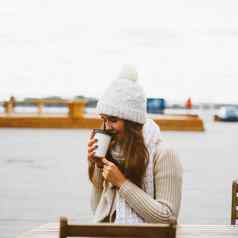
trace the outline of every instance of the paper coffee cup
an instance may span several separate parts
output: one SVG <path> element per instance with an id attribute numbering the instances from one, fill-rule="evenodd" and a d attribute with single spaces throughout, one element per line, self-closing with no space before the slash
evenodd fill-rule
<path id="1" fill-rule="evenodd" d="M 104 130 L 97 129 L 96 131 L 95 129 L 95 134 L 94 138 L 98 139 L 96 143 L 97 147 L 95 150 L 95 157 L 99 157 L 100 158 L 105 157 L 108 150 L 111 139 L 111 135 L 110 135 Z"/>

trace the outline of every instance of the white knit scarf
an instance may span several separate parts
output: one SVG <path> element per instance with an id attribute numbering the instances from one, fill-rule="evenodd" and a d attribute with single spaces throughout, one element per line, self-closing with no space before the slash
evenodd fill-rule
<path id="1" fill-rule="evenodd" d="M 143 182 L 142 189 L 153 198 L 154 198 L 154 183 L 153 162 L 157 152 L 157 144 L 159 143 L 160 137 L 160 130 L 158 126 L 150 119 L 149 118 L 143 128 L 143 133 L 144 141 L 149 153 L 149 161 L 146 170 L 145 176 L 143 180 Z M 115 223 L 122 224 L 127 224 L 144 223 L 144 219 L 131 208 L 127 203 L 125 199 L 120 196 L 117 196 L 116 209 L 116 216 Z"/>

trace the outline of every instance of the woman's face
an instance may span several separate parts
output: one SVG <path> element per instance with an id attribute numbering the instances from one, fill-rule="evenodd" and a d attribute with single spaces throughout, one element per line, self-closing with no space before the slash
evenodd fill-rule
<path id="1" fill-rule="evenodd" d="M 116 117 L 104 115 L 100 114 L 102 115 L 100 115 L 104 122 L 105 128 L 106 130 L 110 129 L 114 131 L 115 132 L 117 137 L 119 138 L 117 139 L 122 139 L 124 134 L 124 122 L 123 120 Z"/>

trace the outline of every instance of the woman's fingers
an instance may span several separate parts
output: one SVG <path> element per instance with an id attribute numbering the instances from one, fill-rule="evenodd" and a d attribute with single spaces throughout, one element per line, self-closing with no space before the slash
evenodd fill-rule
<path id="1" fill-rule="evenodd" d="M 88 143 L 88 147 L 89 147 L 96 143 L 97 141 L 97 139 L 95 138 L 91 139 L 90 139 Z"/>
<path id="2" fill-rule="evenodd" d="M 93 138 L 95 134 L 95 130 L 92 130 L 91 134 L 90 135 L 90 139 L 94 139 Z"/>
<path id="3" fill-rule="evenodd" d="M 95 137 L 94 139 L 90 140 L 89 139 L 88 148 L 88 158 L 89 160 L 93 160 L 95 152 L 95 150 L 97 147 L 97 145 L 95 145 L 96 141 Z"/>
<path id="4" fill-rule="evenodd" d="M 94 151 L 95 151 L 95 150 L 97 147 L 97 145 L 93 145 L 93 146 L 88 147 L 88 154 Z"/>
<path id="5" fill-rule="evenodd" d="M 105 167 L 104 165 L 102 174 L 105 179 L 107 179 L 109 176 L 109 170 L 106 170 Z"/>
<path id="6" fill-rule="evenodd" d="M 110 172 L 111 168 L 112 167 L 104 166 L 103 167 L 103 171 L 108 172 Z"/>
<path id="7" fill-rule="evenodd" d="M 102 158 L 102 161 L 104 165 L 109 166 L 113 166 L 114 164 L 106 159 L 107 158 Z"/>
<path id="8" fill-rule="evenodd" d="M 92 152 L 88 153 L 88 156 L 89 160 L 93 160 L 95 153 L 93 150 Z"/>
<path id="9" fill-rule="evenodd" d="M 102 174 L 103 178 L 106 179 L 107 179 L 107 175 L 106 172 L 103 171 Z"/>
<path id="10" fill-rule="evenodd" d="M 109 178 L 111 173 L 113 173 L 114 167 L 115 165 L 111 162 L 109 161 L 105 158 L 102 159 L 103 167 L 103 176 L 106 180 L 107 179 Z"/>

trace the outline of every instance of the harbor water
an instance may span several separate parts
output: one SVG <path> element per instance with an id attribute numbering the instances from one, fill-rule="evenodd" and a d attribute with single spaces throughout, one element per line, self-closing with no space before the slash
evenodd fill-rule
<path id="1" fill-rule="evenodd" d="M 92 216 L 90 208 L 90 185 L 87 175 L 87 164 L 86 157 L 88 136 L 90 131 L 81 129 L 17 129 L 1 128 L 0 133 L 0 224 L 1 238 L 9 238 L 45 223 L 58 221 L 59 216 L 67 216 L 72 222 L 90 222 Z M 162 138 L 174 147 L 178 154 L 184 169 L 183 195 L 179 223 L 196 224 L 230 224 L 231 197 L 231 188 L 232 180 L 238 177 L 238 123 L 230 123 L 214 122 L 212 116 L 214 111 L 208 110 L 199 110 L 199 114 L 204 121 L 205 132 L 162 132 Z"/>

